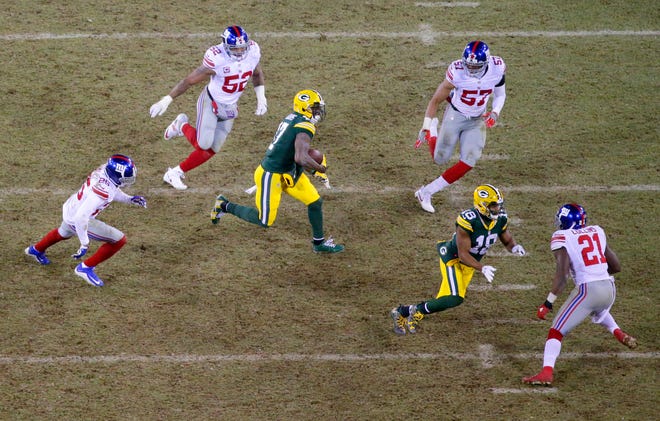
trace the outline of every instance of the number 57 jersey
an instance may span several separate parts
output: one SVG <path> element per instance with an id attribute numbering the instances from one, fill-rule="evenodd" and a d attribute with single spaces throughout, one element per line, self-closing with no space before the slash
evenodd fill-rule
<path id="1" fill-rule="evenodd" d="M 487 70 L 481 78 L 469 76 L 461 60 L 454 61 L 448 68 L 446 72 L 446 79 L 455 87 L 450 98 L 450 102 L 453 107 L 462 114 L 468 117 L 480 117 L 486 111 L 487 103 L 496 86 L 502 86 L 504 83 L 504 78 L 506 70 L 506 66 L 502 58 L 497 56 L 489 56 Z"/>
<path id="2" fill-rule="evenodd" d="M 249 40 L 249 49 L 245 58 L 241 60 L 236 60 L 230 57 L 222 44 L 215 45 L 207 49 L 203 59 L 202 65 L 214 71 L 215 75 L 211 76 L 208 89 L 214 101 L 224 104 L 233 104 L 237 103 L 260 60 L 261 55 L 259 46 L 255 41 Z"/>
<path id="3" fill-rule="evenodd" d="M 607 246 L 607 242 L 605 232 L 600 226 L 593 225 L 578 229 L 571 229 L 554 231 L 551 241 L 551 250 L 555 251 L 561 248 L 565 248 L 568 254 L 570 261 L 570 272 L 576 286 L 593 281 L 607 280 L 608 279 L 613 280 L 613 278 L 608 272 L 608 264 L 605 255 L 605 250 Z"/>

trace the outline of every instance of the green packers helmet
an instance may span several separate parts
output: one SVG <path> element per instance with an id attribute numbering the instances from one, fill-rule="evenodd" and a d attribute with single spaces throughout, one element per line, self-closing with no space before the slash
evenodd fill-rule
<path id="1" fill-rule="evenodd" d="M 293 106 L 293 111 L 306 116 L 314 123 L 322 121 L 325 116 L 325 104 L 320 94 L 314 90 L 307 89 L 298 92 L 294 97 Z"/>
<path id="2" fill-rule="evenodd" d="M 496 219 L 502 211 L 504 203 L 503 196 L 497 188 L 489 184 L 485 184 L 477 187 L 475 190 L 473 195 L 474 199 L 474 207 L 484 216 L 491 219 Z M 490 209 L 494 205 L 498 205 L 496 209 Z"/>

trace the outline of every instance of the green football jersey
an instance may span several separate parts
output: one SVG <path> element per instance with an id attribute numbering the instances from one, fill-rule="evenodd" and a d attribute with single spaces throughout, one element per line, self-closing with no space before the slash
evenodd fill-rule
<path id="1" fill-rule="evenodd" d="M 302 172 L 303 168 L 295 162 L 295 140 L 298 133 L 305 132 L 312 138 L 315 134 L 316 128 L 309 118 L 299 113 L 291 113 L 282 120 L 276 132 L 272 141 L 268 147 L 266 154 L 261 163 L 264 170 L 275 173 L 288 173 L 296 180 Z"/>
<path id="2" fill-rule="evenodd" d="M 488 250 L 497 240 L 500 234 L 507 230 L 508 222 L 508 218 L 506 213 L 501 213 L 496 220 L 491 221 L 487 225 L 483 220 L 476 208 L 471 208 L 461 212 L 456 220 L 456 225 L 467 231 L 470 236 L 471 244 L 470 253 L 477 261 L 481 260 Z M 437 243 L 437 250 L 444 263 L 458 258 L 458 250 L 456 240 L 456 234 L 454 233 L 450 241 L 441 241 Z"/>

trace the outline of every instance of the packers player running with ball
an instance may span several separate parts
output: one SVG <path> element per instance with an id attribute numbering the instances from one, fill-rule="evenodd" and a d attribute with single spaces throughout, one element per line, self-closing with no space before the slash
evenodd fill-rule
<path id="1" fill-rule="evenodd" d="M 300 91 L 294 96 L 293 111 L 282 120 L 271 142 L 261 163 L 254 172 L 254 181 L 257 187 L 255 200 L 256 208 L 241 205 L 231 202 L 223 195 L 218 195 L 210 218 L 215 225 L 226 212 L 247 221 L 265 228 L 272 226 L 275 221 L 283 192 L 298 200 L 307 206 L 308 216 L 312 229 L 313 251 L 317 253 L 336 253 L 344 250 L 344 245 L 334 244 L 332 237 L 325 239 L 323 227 L 322 199 L 304 170 L 314 171 L 323 175 L 326 171 L 326 166 L 316 162 L 309 154 L 310 143 L 316 132 L 316 125 L 325 118 L 325 102 L 317 91 L 308 89 Z"/>
<path id="2" fill-rule="evenodd" d="M 524 256 L 526 252 L 522 246 L 516 243 L 508 229 L 508 218 L 503 207 L 503 196 L 497 188 L 489 184 L 477 186 L 473 194 L 474 207 L 461 212 L 456 220 L 456 230 L 451 240 L 438 242 L 437 247 L 442 278 L 439 290 L 435 298 L 415 304 L 396 307 L 391 310 L 390 314 L 394 322 L 394 333 L 404 335 L 407 328 L 410 333 L 416 333 L 418 324 L 426 315 L 455 307 L 463 303 L 467 288 L 471 281 L 475 271 L 480 271 L 491 284 L 496 269 L 492 266 L 482 264 L 481 260 L 498 238 L 507 250 L 518 256 Z"/>

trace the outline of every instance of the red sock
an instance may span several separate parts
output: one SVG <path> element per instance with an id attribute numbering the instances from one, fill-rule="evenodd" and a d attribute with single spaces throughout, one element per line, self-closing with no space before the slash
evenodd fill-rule
<path id="1" fill-rule="evenodd" d="M 82 263 L 89 267 L 93 267 L 106 260 L 113 256 L 117 252 L 124 246 L 127 240 L 125 236 L 120 240 L 115 243 L 105 243 L 91 256 Z"/>
<path id="2" fill-rule="evenodd" d="M 187 172 L 201 165 L 215 155 L 215 153 L 212 149 L 207 150 L 195 149 L 185 160 L 181 162 L 179 166 L 183 172 Z"/>
<path id="3" fill-rule="evenodd" d="M 197 133 L 196 128 L 191 125 L 187 123 L 184 123 L 181 128 L 181 130 L 184 135 L 189 142 L 194 148 L 198 148 L 198 146 L 196 137 Z"/>
<path id="4" fill-rule="evenodd" d="M 38 252 L 43 253 L 45 252 L 47 248 L 60 241 L 66 239 L 60 235 L 58 229 L 56 228 L 47 233 L 39 242 L 34 245 L 34 247 Z"/>
<path id="5" fill-rule="evenodd" d="M 451 184 L 453 183 L 462 177 L 473 168 L 459 159 L 459 162 L 453 166 L 447 169 L 442 175 L 446 182 Z"/>

